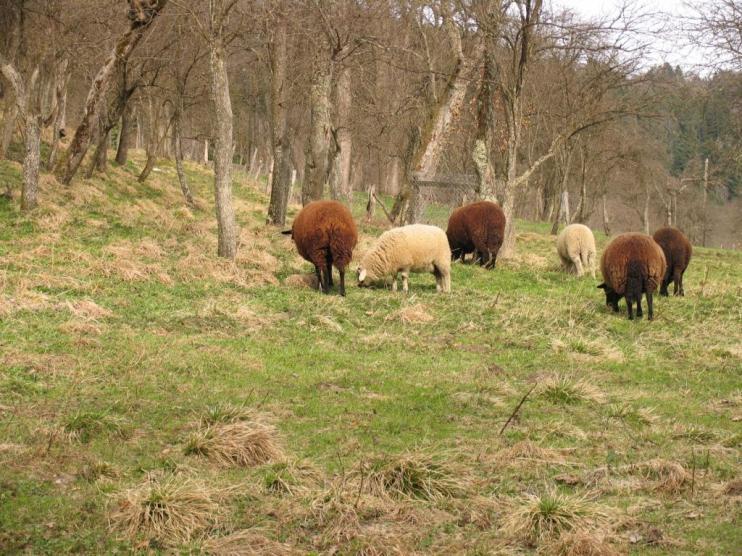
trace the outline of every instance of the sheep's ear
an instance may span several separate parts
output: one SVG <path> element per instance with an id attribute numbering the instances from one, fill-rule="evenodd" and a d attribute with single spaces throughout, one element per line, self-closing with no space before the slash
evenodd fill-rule
<path id="1" fill-rule="evenodd" d="M 599 289 L 607 289 L 607 287 L 605 283 L 602 283 L 596 287 Z"/>
<path id="2" fill-rule="evenodd" d="M 366 269 L 361 268 L 360 270 L 359 268 L 359 274 L 358 278 L 359 282 L 363 282 L 365 280 L 366 276 Z"/>
<path id="3" fill-rule="evenodd" d="M 289 230 L 285 230 L 281 231 L 281 234 L 286 235 L 291 235 L 292 233 L 292 229 L 287 229 Z"/>

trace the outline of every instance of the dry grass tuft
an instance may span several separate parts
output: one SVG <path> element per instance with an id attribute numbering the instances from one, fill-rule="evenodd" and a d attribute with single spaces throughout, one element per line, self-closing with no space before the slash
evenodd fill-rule
<path id="1" fill-rule="evenodd" d="M 433 454 L 421 451 L 406 453 L 394 458 L 381 458 L 362 466 L 356 471 L 367 484 L 368 492 L 379 497 L 406 498 L 432 500 L 461 496 L 473 487 L 473 479 L 468 471 L 452 463 L 453 457 L 449 454 Z"/>
<path id="2" fill-rule="evenodd" d="M 735 479 L 725 484 L 722 490 L 722 493 L 728 496 L 742 496 L 742 479 Z"/>
<path id="3" fill-rule="evenodd" d="M 285 556 L 305 553 L 298 550 L 285 543 L 272 540 L 257 531 L 251 529 L 237 531 L 225 536 L 209 538 L 202 543 L 201 548 L 207 554 L 218 556 Z"/>
<path id="4" fill-rule="evenodd" d="M 170 475 L 160 479 L 150 474 L 142 485 L 127 490 L 122 493 L 110 515 L 110 522 L 113 529 L 121 531 L 132 540 L 143 537 L 156 540 L 159 544 L 170 547 L 185 544 L 201 536 L 216 524 L 220 516 L 220 508 L 217 502 L 217 493 L 201 481 L 178 475 Z"/>
<path id="5" fill-rule="evenodd" d="M 508 510 L 500 530 L 506 537 L 533 547 L 555 541 L 564 535 L 574 531 L 585 531 L 602 530 L 606 525 L 608 516 L 602 509 L 592 503 L 587 497 L 562 494 L 553 489 L 539 495 L 525 494 Z"/>
<path id="6" fill-rule="evenodd" d="M 429 313 L 424 305 L 420 303 L 415 303 L 417 304 L 408 305 L 389 315 L 386 320 L 398 319 L 405 324 L 417 324 L 428 323 L 434 321 L 435 317 Z"/>
<path id="7" fill-rule="evenodd" d="M 554 404 L 561 405 L 571 405 L 588 402 L 601 404 L 606 402 L 606 396 L 601 390 L 583 379 L 564 374 L 555 374 L 548 377 L 541 382 L 537 388 L 538 395 Z"/>
<path id="8" fill-rule="evenodd" d="M 591 480 L 595 481 L 615 475 L 629 474 L 639 476 L 644 482 L 638 488 L 673 494 L 681 493 L 686 486 L 690 484 L 691 474 L 679 463 L 659 458 L 656 458 L 643 462 L 610 468 L 602 467 L 594 471 L 591 475 Z"/>
<path id="9" fill-rule="evenodd" d="M 224 467 L 234 466 L 247 467 L 284 459 L 284 454 L 279 438 L 279 433 L 275 427 L 259 420 L 249 420 L 223 423 L 216 423 L 202 427 L 191 435 L 187 440 L 184 451 L 186 455 L 194 455 L 203 456 Z"/>
<path id="10" fill-rule="evenodd" d="M 539 553 L 551 556 L 618 556 L 622 553 L 607 542 L 604 534 L 599 531 L 574 530 L 562 534 L 555 540 L 545 543 L 544 546 L 539 547 Z"/>
<path id="11" fill-rule="evenodd" d="M 292 274 L 285 278 L 284 283 L 287 286 L 299 288 L 309 288 L 315 290 L 319 287 L 315 273 L 310 274 Z"/>
<path id="12" fill-rule="evenodd" d="M 81 319 L 90 320 L 97 320 L 108 317 L 112 315 L 111 311 L 97 304 L 93 301 L 88 299 L 81 299 L 83 300 L 69 301 L 65 302 L 65 306 L 73 316 Z"/>
<path id="13" fill-rule="evenodd" d="M 557 451 L 549 448 L 543 448 L 528 440 L 518 442 L 512 446 L 499 451 L 495 456 L 497 460 L 506 465 L 520 464 L 516 462 L 523 460 L 554 464 L 560 464 L 565 462 L 564 456 Z"/>
<path id="14" fill-rule="evenodd" d="M 282 496 L 286 495 L 291 496 L 306 493 L 310 485 L 318 485 L 320 480 L 320 475 L 314 467 L 306 462 L 287 461 L 272 464 L 265 471 L 263 478 L 263 486 L 266 492 L 276 495 Z"/>

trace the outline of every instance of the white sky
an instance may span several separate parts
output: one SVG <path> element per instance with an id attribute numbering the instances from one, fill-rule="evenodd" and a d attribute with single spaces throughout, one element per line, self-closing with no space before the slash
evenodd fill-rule
<path id="1" fill-rule="evenodd" d="M 680 24 L 678 17 L 689 13 L 683 5 L 683 0 L 634 0 L 631 5 L 633 10 L 639 9 L 643 13 L 652 14 L 653 23 L 647 25 L 646 34 L 643 38 L 650 42 L 652 50 L 651 57 L 647 61 L 647 65 L 653 65 L 662 63 L 666 61 L 672 65 L 680 65 L 685 71 L 696 70 L 698 66 L 703 64 L 705 53 L 698 50 L 683 46 L 683 38 L 676 30 L 674 38 L 669 31 L 663 33 L 655 31 L 663 26 L 679 28 Z M 552 5 L 556 8 L 567 8 L 586 18 L 596 18 L 618 14 L 620 6 L 625 3 L 621 0 L 551 0 Z"/>

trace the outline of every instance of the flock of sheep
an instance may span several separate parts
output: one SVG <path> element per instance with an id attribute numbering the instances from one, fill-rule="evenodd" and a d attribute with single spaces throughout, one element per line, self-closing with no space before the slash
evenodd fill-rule
<path id="1" fill-rule="evenodd" d="M 505 215 L 497 204 L 480 200 L 454 210 L 449 219 L 446 232 L 436 226 L 416 224 L 393 228 L 383 233 L 363 257 L 358 268 L 358 286 L 365 287 L 392 279 L 392 289 L 397 290 L 397 278 L 401 275 L 403 291 L 408 291 L 409 272 L 432 272 L 436 279 L 436 289 L 440 292 L 450 292 L 451 284 L 450 270 L 452 261 L 474 254 L 474 260 L 486 268 L 493 268 L 504 237 Z M 604 282 L 597 286 L 605 291 L 606 304 L 618 312 L 618 303 L 623 296 L 626 300 L 629 320 L 634 318 L 634 303 L 637 317 L 642 317 L 642 296 L 646 294 L 649 321 L 653 319 L 653 295 L 659 287 L 660 295 L 667 295 L 670 282 L 674 282 L 674 295 L 684 295 L 683 276 L 691 257 L 692 247 L 687 238 L 677 228 L 665 227 L 657 231 L 653 237 L 640 233 L 626 233 L 618 235 L 607 246 L 601 258 L 601 270 Z M 292 229 L 284 232 L 291 235 L 301 256 L 314 265 L 320 291 L 327 293 L 333 285 L 332 266 L 339 270 L 339 293 L 345 296 L 345 271 L 350 263 L 358 238 L 356 225 L 347 206 L 335 201 L 315 201 L 303 208 L 294 220 Z M 581 224 L 573 224 L 566 227 L 557 238 L 556 248 L 564 269 L 580 276 L 589 271 L 595 279 L 596 246 L 592 230 Z"/>

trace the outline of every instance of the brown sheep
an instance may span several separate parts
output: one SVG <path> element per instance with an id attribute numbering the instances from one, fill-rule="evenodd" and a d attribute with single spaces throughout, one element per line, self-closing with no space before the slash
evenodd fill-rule
<path id="1" fill-rule="evenodd" d="M 497 204 L 487 201 L 479 201 L 464 206 L 454 210 L 449 219 L 446 233 L 452 253 L 452 260 L 460 259 L 463 261 L 467 253 L 474 252 L 481 265 L 487 268 L 494 268 L 496 264 L 496 258 L 503 241 L 506 219 L 502 210 Z"/>
<path id="2" fill-rule="evenodd" d="M 671 281 L 674 283 L 674 296 L 684 296 L 683 277 L 685 271 L 690 261 L 692 253 L 692 248 L 691 244 L 687 238 L 679 229 L 672 227 L 663 227 L 656 231 L 653 237 L 656 242 L 660 245 L 666 257 L 667 267 L 660 289 L 660 295 L 668 296 L 668 287 Z"/>
<path id="3" fill-rule="evenodd" d="M 666 267 L 665 255 L 659 245 L 649 235 L 638 233 L 625 233 L 614 238 L 606 248 L 601 259 L 601 270 L 605 282 L 597 287 L 605 290 L 606 304 L 618 312 L 618 303 L 622 296 L 626 298 L 629 319 L 633 321 L 633 302 L 636 301 L 638 318 L 642 316 L 641 297 L 646 292 L 649 320 L 653 320 L 653 295 L 662 282 Z"/>
<path id="4" fill-rule="evenodd" d="M 329 293 L 329 288 L 333 285 L 332 270 L 333 265 L 338 269 L 340 277 L 339 293 L 345 297 L 345 270 L 352 258 L 352 253 L 358 239 L 357 228 L 350 212 L 346 206 L 336 201 L 314 201 L 305 206 L 295 218 L 291 229 L 281 233 L 291 234 L 300 255 L 314 265 L 320 292 Z"/>

